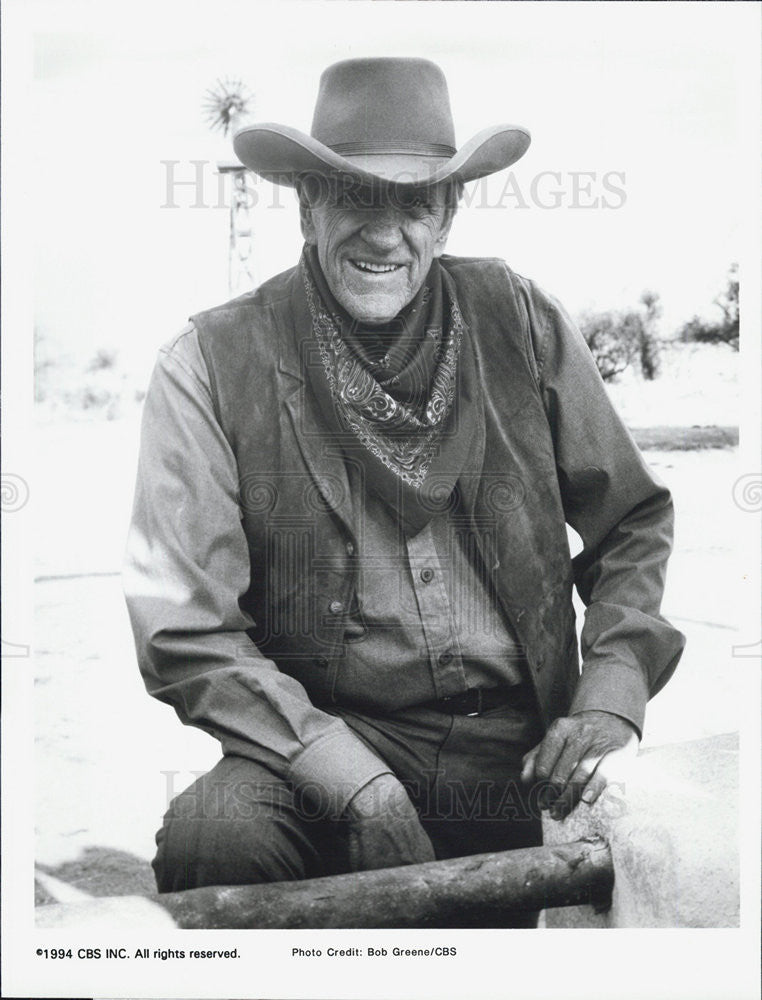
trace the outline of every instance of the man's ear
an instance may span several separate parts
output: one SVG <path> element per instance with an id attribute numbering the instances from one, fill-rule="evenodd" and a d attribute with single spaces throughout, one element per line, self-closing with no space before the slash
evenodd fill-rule
<path id="1" fill-rule="evenodd" d="M 317 241 L 312 215 L 312 209 L 307 199 L 305 191 L 298 185 L 297 190 L 299 198 L 300 228 L 305 242 L 310 245 L 315 245 Z"/>
<path id="2" fill-rule="evenodd" d="M 434 256 L 438 257 L 444 252 L 454 219 L 464 192 L 464 184 L 462 180 L 449 181 L 445 191 L 445 207 L 443 219 L 439 234 L 435 242 Z"/>
<path id="3" fill-rule="evenodd" d="M 434 253 L 434 257 L 440 257 L 445 251 L 446 245 L 454 219 L 457 210 L 457 206 L 448 206 L 445 210 L 445 214 L 443 218 L 439 233 L 435 241 Z"/>

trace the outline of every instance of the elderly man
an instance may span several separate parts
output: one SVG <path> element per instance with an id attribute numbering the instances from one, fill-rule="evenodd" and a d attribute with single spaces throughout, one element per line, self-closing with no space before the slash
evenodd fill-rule
<path id="1" fill-rule="evenodd" d="M 322 76 L 311 136 L 277 124 L 252 125 L 236 134 L 235 149 L 244 164 L 267 179 L 297 187 L 305 246 L 299 265 L 243 297 L 198 315 L 162 349 L 146 401 L 137 491 L 128 551 L 126 587 L 141 668 L 149 691 L 221 742 L 223 757 L 216 767 L 173 801 L 159 833 L 155 869 L 160 890 L 295 879 L 540 844 L 540 808 L 564 816 L 581 800 L 592 803 L 605 785 L 605 757 L 637 747 L 647 699 L 667 681 L 679 658 L 684 639 L 658 612 L 671 540 L 672 505 L 612 408 L 586 345 L 558 303 L 498 260 L 447 257 L 445 247 L 463 184 L 513 164 L 530 145 L 525 129 L 503 125 L 485 130 L 456 151 L 445 80 L 436 65 L 420 59 L 355 59 L 333 65 Z M 580 670 L 571 590 L 575 584 L 586 606 Z M 577 530 L 585 547 L 571 560 L 565 524 Z"/>

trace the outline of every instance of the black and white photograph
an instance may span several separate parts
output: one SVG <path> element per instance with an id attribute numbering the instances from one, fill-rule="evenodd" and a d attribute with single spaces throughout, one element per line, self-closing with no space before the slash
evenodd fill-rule
<path id="1" fill-rule="evenodd" d="M 10 1 L 4 5 L 2 78 L 3 996 L 30 997 L 315 999 L 620 998 L 751 1000 L 759 995 L 760 582 L 762 305 L 760 4 L 482 0 L 223 0 L 213 4 Z"/>

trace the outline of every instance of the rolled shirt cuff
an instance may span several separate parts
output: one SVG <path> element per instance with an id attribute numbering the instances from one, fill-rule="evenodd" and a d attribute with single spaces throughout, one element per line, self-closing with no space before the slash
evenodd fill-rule
<path id="1" fill-rule="evenodd" d="M 313 818 L 338 819 L 354 795 L 374 778 L 384 773 L 393 773 L 387 764 L 372 752 L 360 739 L 348 730 L 331 733 L 306 747 L 293 761 L 290 768 L 290 779 L 296 790 L 309 804 L 309 811 Z"/>
<path id="2" fill-rule="evenodd" d="M 569 711 L 569 715 L 592 710 L 608 712 L 620 716 L 633 724 L 642 738 L 646 706 L 649 698 L 648 681 L 643 671 L 619 662 L 604 661 L 584 665 Z"/>

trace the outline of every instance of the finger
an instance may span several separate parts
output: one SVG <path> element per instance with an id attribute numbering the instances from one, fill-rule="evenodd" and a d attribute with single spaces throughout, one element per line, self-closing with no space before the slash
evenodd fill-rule
<path id="1" fill-rule="evenodd" d="M 590 749 L 585 739 L 579 734 L 575 734 L 567 738 L 563 750 L 557 760 L 549 779 L 559 795 L 563 794 L 578 768 L 580 768 L 582 759 L 590 755 Z M 596 762 L 600 758 L 600 754 L 596 754 Z"/>
<path id="2" fill-rule="evenodd" d="M 637 756 L 638 744 L 637 736 L 624 746 L 611 751 L 604 755 L 598 766 L 596 773 L 604 780 L 605 784 L 616 782 L 621 784 L 625 783 L 630 771 Z"/>
<path id="3" fill-rule="evenodd" d="M 527 784 L 534 778 L 535 762 L 539 749 L 540 745 L 538 744 L 523 757 L 523 764 L 521 774 L 521 782 Z"/>
<path id="4" fill-rule="evenodd" d="M 607 786 L 608 780 L 605 773 L 599 766 L 587 782 L 581 797 L 582 801 L 589 805 L 593 805 Z"/>
<path id="5" fill-rule="evenodd" d="M 635 742 L 607 753 L 588 757 L 582 760 L 571 777 L 565 795 L 554 803 L 552 815 L 555 819 L 565 818 L 581 800 L 589 805 L 593 805 L 608 785 L 614 781 L 621 783 L 630 766 L 637 748 L 637 739 Z"/>
<path id="6" fill-rule="evenodd" d="M 588 788 L 595 775 L 597 767 L 602 759 L 601 755 L 587 756 L 579 762 L 570 776 L 564 791 L 553 804 L 551 814 L 553 819 L 562 819 L 569 815 L 581 800 L 588 801 L 595 801 L 585 797 Z"/>
<path id="7" fill-rule="evenodd" d="M 535 777 L 541 780 L 549 780 L 558 760 L 564 749 L 566 741 L 566 728 L 563 724 L 565 720 L 556 720 L 548 730 L 538 748 L 534 767 Z"/>
<path id="8" fill-rule="evenodd" d="M 523 765 L 520 777 L 523 784 L 531 789 L 529 794 L 532 795 L 533 791 L 537 791 L 537 799 L 536 804 L 539 809 L 548 809 L 552 795 L 550 794 L 550 788 L 547 782 L 538 782 L 536 774 L 535 763 L 540 747 L 539 743 L 523 757 Z"/>
<path id="9" fill-rule="evenodd" d="M 550 728 L 539 746 L 534 765 L 534 780 L 545 785 L 539 794 L 538 801 L 540 809 L 548 809 L 558 795 L 558 789 L 553 787 L 550 782 L 550 777 L 565 747 L 566 739 L 563 720 L 557 720 Z"/>

